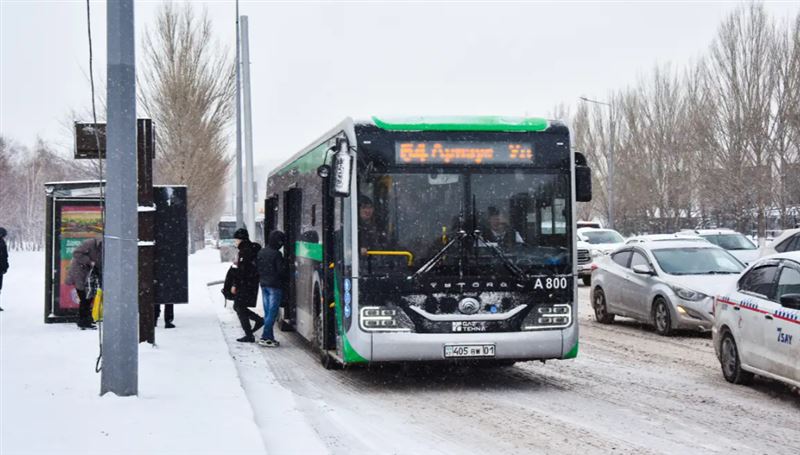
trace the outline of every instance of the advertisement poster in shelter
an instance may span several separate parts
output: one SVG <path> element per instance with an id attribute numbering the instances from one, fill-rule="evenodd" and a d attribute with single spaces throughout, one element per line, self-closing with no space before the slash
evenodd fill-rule
<path id="1" fill-rule="evenodd" d="M 57 313 L 65 313 L 77 311 L 78 301 L 74 286 L 64 284 L 67 278 L 73 250 L 79 246 L 85 239 L 101 236 L 103 231 L 102 209 L 98 201 L 70 201 L 57 205 L 56 210 L 57 253 L 56 263 L 59 267 L 55 282 L 58 289 L 55 308 Z"/>

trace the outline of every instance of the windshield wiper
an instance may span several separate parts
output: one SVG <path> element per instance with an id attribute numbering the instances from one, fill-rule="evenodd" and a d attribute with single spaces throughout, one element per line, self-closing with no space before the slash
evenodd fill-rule
<path id="1" fill-rule="evenodd" d="M 413 274 L 406 279 L 410 280 L 429 272 L 439 261 L 450 247 L 468 236 L 468 235 L 463 229 L 458 231 L 457 235 L 448 242 L 440 251 L 424 264 Z"/>
<path id="2" fill-rule="evenodd" d="M 523 279 L 525 278 L 525 274 L 517 265 L 512 262 L 496 243 L 487 242 L 478 229 L 476 229 L 473 234 L 478 241 L 489 247 L 492 252 L 499 258 L 509 270 L 513 274 L 518 278 Z"/>

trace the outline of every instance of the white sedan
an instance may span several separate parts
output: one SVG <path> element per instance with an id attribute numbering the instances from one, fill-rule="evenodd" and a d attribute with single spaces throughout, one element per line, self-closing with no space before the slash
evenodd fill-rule
<path id="1" fill-rule="evenodd" d="M 715 320 L 713 328 L 714 347 L 720 361 L 724 378 L 732 383 L 740 384 L 749 382 L 755 374 L 784 382 L 800 388 L 800 252 L 790 252 L 767 257 L 755 262 L 744 272 L 734 288 L 724 295 L 717 296 L 715 300 Z"/>

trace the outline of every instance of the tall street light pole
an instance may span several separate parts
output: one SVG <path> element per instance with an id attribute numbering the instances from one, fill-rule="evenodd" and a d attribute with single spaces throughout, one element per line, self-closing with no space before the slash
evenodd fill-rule
<path id="1" fill-rule="evenodd" d="M 241 108 L 240 57 L 240 29 L 239 2 L 236 0 L 235 9 L 236 7 L 236 63 L 236 101 L 235 105 L 236 109 L 236 193 L 235 207 L 236 225 L 238 229 L 244 226 L 243 213 L 243 198 L 242 191 L 243 187 L 242 180 L 242 146 L 241 142 L 242 130 Z"/>
<path id="2" fill-rule="evenodd" d="M 607 205 L 608 211 L 607 216 L 608 226 L 609 230 L 614 228 L 614 155 L 614 134 L 615 130 L 614 126 L 613 109 L 610 103 L 590 99 L 583 97 L 579 97 L 580 100 L 590 103 L 601 105 L 608 107 L 609 113 L 609 141 L 607 159 Z"/>

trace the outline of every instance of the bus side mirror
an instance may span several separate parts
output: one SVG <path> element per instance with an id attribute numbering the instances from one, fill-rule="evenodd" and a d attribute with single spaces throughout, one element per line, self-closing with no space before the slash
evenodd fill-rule
<path id="1" fill-rule="evenodd" d="M 588 166 L 584 155 L 576 152 L 575 155 L 575 200 L 578 202 L 590 202 L 592 199 L 592 179 L 591 170 Z"/>
<path id="2" fill-rule="evenodd" d="M 342 138 L 337 139 L 336 150 L 333 156 L 332 162 L 333 180 L 331 189 L 334 197 L 348 197 L 350 193 L 352 174 L 352 166 L 353 160 L 346 140 Z"/>

